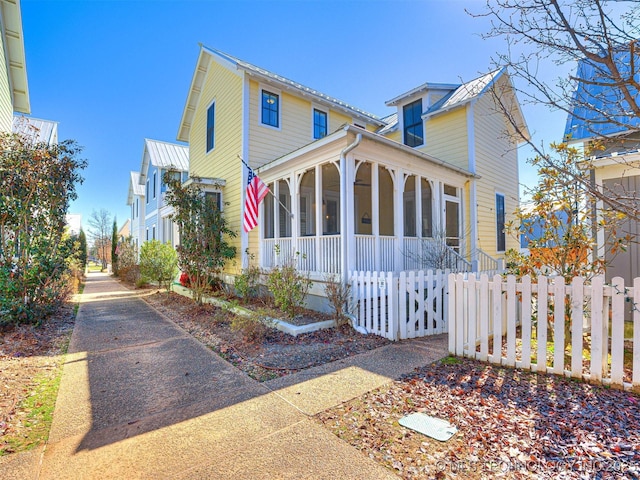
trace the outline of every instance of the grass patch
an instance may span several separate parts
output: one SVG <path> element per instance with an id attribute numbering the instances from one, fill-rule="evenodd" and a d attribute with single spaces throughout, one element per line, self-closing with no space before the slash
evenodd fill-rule
<path id="1" fill-rule="evenodd" d="M 461 364 L 462 360 L 456 357 L 450 356 L 440 359 L 440 363 L 444 365 L 452 365 Z"/>
<path id="2" fill-rule="evenodd" d="M 25 428 L 22 435 L 18 436 L 7 435 L 3 440 L 7 443 L 0 450 L 0 456 L 12 453 L 30 450 L 45 443 L 48 438 L 53 418 L 53 414 L 62 375 L 63 362 L 59 363 L 52 375 L 42 374 L 34 379 L 35 386 L 27 398 L 20 403 L 17 410 L 24 413 L 23 421 Z"/>

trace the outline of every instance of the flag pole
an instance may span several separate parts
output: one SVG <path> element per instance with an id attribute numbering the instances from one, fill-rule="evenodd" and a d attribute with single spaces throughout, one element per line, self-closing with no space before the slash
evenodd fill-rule
<path id="1" fill-rule="evenodd" d="M 293 213 L 277 198 L 269 188 L 267 188 L 268 191 L 271 195 L 280 205 L 290 216 L 292 218 L 294 217 Z M 242 157 L 238 154 L 237 156 L 246 167 L 252 171 L 254 170 L 251 168 Z"/>

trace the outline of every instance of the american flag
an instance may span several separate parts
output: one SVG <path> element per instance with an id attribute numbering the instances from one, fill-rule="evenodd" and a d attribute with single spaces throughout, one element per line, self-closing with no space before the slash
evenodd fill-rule
<path id="1" fill-rule="evenodd" d="M 260 203 L 269 192 L 268 188 L 262 181 L 253 171 L 250 167 L 246 166 L 249 170 L 246 191 L 244 210 L 244 231 L 249 232 L 258 225 L 258 207 Z"/>

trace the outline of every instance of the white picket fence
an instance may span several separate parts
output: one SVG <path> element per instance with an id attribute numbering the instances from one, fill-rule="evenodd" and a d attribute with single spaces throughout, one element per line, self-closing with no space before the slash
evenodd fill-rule
<path id="1" fill-rule="evenodd" d="M 433 335 L 447 332 L 447 310 L 448 304 L 446 300 L 447 278 L 449 271 L 416 271 L 395 273 L 391 272 L 350 272 L 353 312 L 357 320 L 357 325 L 363 327 L 369 332 L 395 340 Z"/>
<path id="2" fill-rule="evenodd" d="M 484 274 L 478 279 L 474 275 L 452 274 L 448 276 L 449 306 L 449 350 L 451 354 L 544 373 L 559 374 L 627 389 L 640 388 L 640 278 L 636 278 L 632 287 L 625 287 L 623 279 L 615 277 L 609 285 L 605 285 L 603 277 L 594 277 L 588 285 L 582 277 L 575 277 L 569 286 L 562 277 L 539 277 L 536 285 L 526 276 L 518 282 L 514 276 L 495 276 L 491 279 Z M 625 315 L 633 321 L 633 337 L 625 340 Z M 571 328 L 567 344 L 571 346 L 565 352 L 565 313 L 569 316 Z M 565 355 L 571 358 L 565 365 Z"/>

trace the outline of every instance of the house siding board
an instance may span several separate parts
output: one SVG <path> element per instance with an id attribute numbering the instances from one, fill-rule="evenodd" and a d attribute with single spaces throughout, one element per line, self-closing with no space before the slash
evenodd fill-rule
<path id="1" fill-rule="evenodd" d="M 13 106 L 12 95 L 6 62 L 7 54 L 4 43 L 4 36 L 0 34 L 0 48 L 3 54 L 3 57 L 0 61 L 0 131 L 9 133 L 12 131 L 13 113 Z"/>
<path id="2" fill-rule="evenodd" d="M 467 125 L 466 111 L 463 107 L 429 118 L 425 123 L 425 145 L 418 149 L 433 156 L 444 160 L 451 164 L 461 168 L 469 169 L 468 152 Z M 398 133 L 401 138 L 401 132 Z"/>
<path id="3" fill-rule="evenodd" d="M 493 257 L 502 257 L 503 253 L 497 251 L 497 241 L 495 199 L 496 193 L 502 193 L 505 198 L 505 205 L 506 223 L 515 219 L 514 214 L 518 204 L 518 169 L 516 145 L 504 134 L 507 127 L 503 114 L 496 112 L 491 95 L 485 95 L 479 99 L 474 108 L 476 172 L 481 178 L 477 180 L 478 224 L 478 247 Z M 519 248 L 518 238 L 506 233 L 506 250 Z"/>
<path id="4" fill-rule="evenodd" d="M 242 100 L 243 78 L 212 60 L 205 81 L 190 130 L 190 175 L 203 178 L 219 178 L 227 181 L 223 191 L 224 213 L 229 228 L 239 234 L 241 227 L 242 201 L 242 165 L 238 157 L 242 152 Z M 206 153 L 206 110 L 215 99 L 216 104 L 215 129 L 215 148 Z M 240 251 L 240 235 L 229 241 Z"/>

